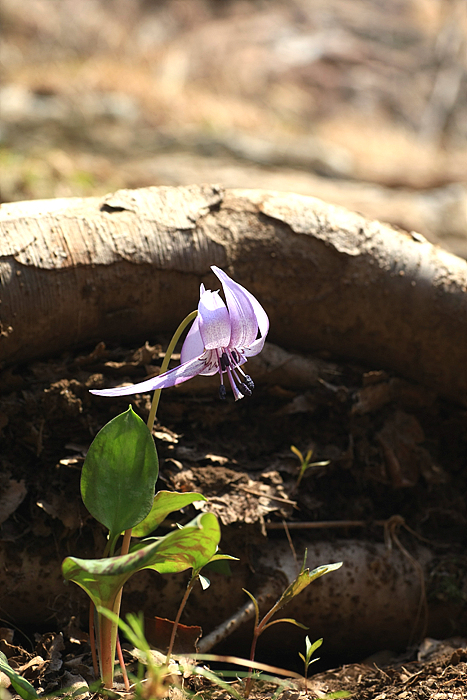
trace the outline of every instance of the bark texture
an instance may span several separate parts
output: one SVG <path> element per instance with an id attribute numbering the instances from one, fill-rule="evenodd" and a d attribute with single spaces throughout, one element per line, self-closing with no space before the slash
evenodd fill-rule
<path id="1" fill-rule="evenodd" d="M 340 357 L 370 362 L 374 366 L 385 367 L 430 386 L 449 398 L 464 402 L 467 394 L 467 262 L 431 245 L 421 235 L 404 233 L 346 210 L 306 196 L 257 190 L 222 190 L 214 186 L 123 190 L 102 198 L 37 201 L 8 204 L 0 206 L 0 362 L 5 365 L 55 353 L 69 347 L 100 340 L 152 339 L 157 332 L 172 331 L 184 315 L 196 307 L 200 281 L 211 287 L 216 284 L 209 268 L 215 263 L 254 293 L 265 307 L 271 319 L 270 339 L 285 348 L 303 351 L 327 351 Z"/>

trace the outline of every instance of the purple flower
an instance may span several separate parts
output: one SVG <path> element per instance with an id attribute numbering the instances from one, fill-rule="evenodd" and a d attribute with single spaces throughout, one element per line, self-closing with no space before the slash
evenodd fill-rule
<path id="1" fill-rule="evenodd" d="M 101 390 L 92 390 L 91 393 L 104 396 L 119 396 L 145 392 L 177 385 L 199 375 L 213 375 L 219 372 L 220 380 L 220 398 L 225 399 L 224 375 L 226 374 L 236 400 L 251 395 L 254 385 L 252 380 L 241 367 L 249 357 L 256 355 L 262 350 L 269 327 L 269 321 L 266 313 L 255 297 L 216 266 L 210 267 L 222 284 L 227 306 L 221 298 L 218 291 L 207 290 L 201 283 L 198 313 L 187 335 L 181 351 L 181 365 L 158 376 L 132 386 Z"/>

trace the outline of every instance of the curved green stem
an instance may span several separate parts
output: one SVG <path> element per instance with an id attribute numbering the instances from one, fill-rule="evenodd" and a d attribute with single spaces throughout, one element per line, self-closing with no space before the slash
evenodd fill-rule
<path id="1" fill-rule="evenodd" d="M 185 317 L 175 332 L 170 342 L 161 366 L 161 374 L 167 371 L 170 360 L 176 345 L 182 333 L 190 322 L 191 323 L 196 317 L 199 311 L 195 310 Z M 152 432 L 153 427 L 162 389 L 158 389 L 154 391 L 150 412 L 147 423 L 148 428 Z"/>

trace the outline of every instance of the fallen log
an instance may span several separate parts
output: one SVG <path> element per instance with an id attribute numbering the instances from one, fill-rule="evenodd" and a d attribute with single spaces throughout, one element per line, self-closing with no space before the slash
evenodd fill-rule
<path id="1" fill-rule="evenodd" d="M 311 569 L 322 564 L 343 561 L 344 567 L 313 583 L 286 607 L 286 615 L 308 626 L 310 638 L 325 636 L 327 657 L 334 654 L 345 658 L 362 657 L 381 649 L 402 650 L 421 635 L 442 638 L 450 634 L 460 634 L 465 627 L 466 615 L 462 602 L 432 601 L 427 606 L 422 577 L 428 578 L 435 561 L 434 555 L 425 547 L 417 547 L 412 561 L 396 548 L 389 552 L 385 545 L 351 539 L 329 542 L 302 538 L 294 540 L 301 561 L 295 561 L 287 542 L 269 539 L 257 543 L 256 570 L 254 576 L 246 562 L 236 563 L 229 578 L 213 575 L 211 591 L 207 595 L 199 586 L 194 589 L 184 619 L 201 626 L 205 634 L 214 631 L 231 616 L 235 616 L 248 599 L 241 589 L 246 588 L 260 597 L 263 590 L 269 590 L 260 607 L 264 615 L 297 575 L 306 546 L 308 553 L 307 565 Z M 67 547 L 62 544 L 52 556 L 44 556 L 44 551 L 28 552 L 19 559 L 13 552 L 15 546 L 2 545 L 0 556 L 3 571 L 0 601 L 4 623 L 12 622 L 19 627 L 59 623 L 64 628 L 72 617 L 83 623 L 87 618 L 88 600 L 83 591 L 73 584 L 65 585 L 60 568 L 60 555 L 65 556 Z M 146 617 L 161 616 L 174 619 L 187 583 L 185 575 L 162 576 L 152 571 L 142 571 L 125 586 L 122 612 L 144 610 Z M 287 625 L 280 633 L 278 628 L 268 631 L 261 639 L 261 647 L 282 657 L 282 664 L 290 663 L 303 645 L 303 632 Z M 230 653 L 248 653 L 252 630 L 251 616 L 241 618 L 231 640 L 226 632 L 218 639 Z M 228 551 L 232 551 L 233 541 L 240 538 L 238 532 L 227 534 Z M 201 647 L 205 652 L 212 646 L 202 642 Z M 284 633 L 288 642 L 284 646 Z"/>
<path id="2" fill-rule="evenodd" d="M 465 402 L 467 383 L 467 262 L 429 244 L 420 234 L 399 232 L 388 226 L 309 197 L 266 191 L 221 190 L 214 186 L 123 190 L 102 198 L 56 200 L 5 204 L 0 207 L 0 363 L 4 366 L 103 339 L 120 341 L 152 339 L 157 333 L 171 332 L 182 318 L 197 305 L 199 282 L 212 286 L 211 263 L 225 269 L 260 299 L 271 318 L 270 339 L 288 349 L 323 352 L 384 367 L 419 381 L 454 400 Z"/>

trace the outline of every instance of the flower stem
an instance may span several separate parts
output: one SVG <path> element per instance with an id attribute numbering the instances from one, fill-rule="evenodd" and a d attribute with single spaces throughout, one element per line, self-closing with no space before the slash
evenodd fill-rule
<path id="1" fill-rule="evenodd" d="M 169 344 L 162 363 L 160 373 L 162 374 L 167 371 L 170 360 L 176 345 L 182 333 L 190 322 L 191 323 L 196 317 L 199 311 L 195 310 L 186 316 L 184 320 L 180 324 L 174 334 Z M 154 391 L 151 407 L 147 423 L 148 428 L 152 432 L 162 389 L 159 389 Z"/>
<path id="2" fill-rule="evenodd" d="M 117 643 L 117 625 L 99 614 L 99 654 L 101 662 L 101 674 L 106 688 L 112 688 L 115 647 Z M 167 371 L 170 360 L 179 339 L 186 326 L 196 318 L 198 310 L 192 312 L 182 321 L 171 339 L 161 366 L 161 374 Z M 161 393 L 160 389 L 154 392 L 153 398 L 147 423 L 148 429 L 152 432 Z M 193 586 L 189 585 L 182 601 L 172 633 L 167 660 L 170 656 L 175 638 L 177 626 L 184 607 Z M 124 534 L 121 550 L 121 556 L 129 553 L 132 530 L 130 527 Z M 119 616 L 122 592 L 121 588 L 113 603 L 112 610 Z M 103 556 L 108 556 L 112 554 L 107 546 Z M 119 659 L 124 675 L 125 671 L 123 659 Z M 129 681 L 126 679 L 126 686 Z"/>
<path id="3" fill-rule="evenodd" d="M 94 604 L 91 599 L 90 603 L 89 614 L 89 633 L 91 650 L 93 665 L 94 674 L 97 679 L 98 676 L 98 665 L 96 647 L 95 627 L 94 622 L 95 608 Z"/>

